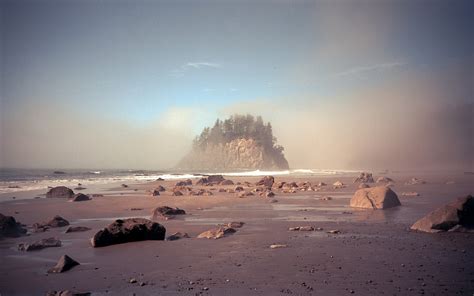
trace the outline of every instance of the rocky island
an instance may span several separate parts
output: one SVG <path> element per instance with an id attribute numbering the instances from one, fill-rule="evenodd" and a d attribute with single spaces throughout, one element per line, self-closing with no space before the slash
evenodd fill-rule
<path id="1" fill-rule="evenodd" d="M 255 117 L 251 115 L 234 115 L 223 121 L 218 118 L 212 128 L 207 127 L 194 139 L 192 148 L 189 154 L 184 157 L 178 164 L 178 168 L 183 169 L 204 169 L 208 170 L 247 169 L 284 170 L 289 168 L 288 162 L 283 153 L 284 148 L 280 145 L 276 144 L 277 140 L 273 135 L 271 124 L 269 122 L 265 124 L 261 116 Z"/>

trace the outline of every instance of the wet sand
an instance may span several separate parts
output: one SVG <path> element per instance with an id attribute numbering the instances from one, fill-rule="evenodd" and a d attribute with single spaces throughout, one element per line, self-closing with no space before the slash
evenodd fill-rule
<path id="1" fill-rule="evenodd" d="M 429 183 L 409 186 L 403 184 L 414 175 L 386 175 L 396 180 L 393 190 L 399 195 L 402 207 L 385 210 L 365 210 L 349 208 L 349 201 L 358 186 L 352 182 L 356 176 L 319 176 L 299 178 L 276 176 L 276 181 L 308 181 L 314 184 L 323 181 L 329 185 L 319 192 L 282 193 L 277 189 L 275 198 L 263 198 L 256 195 L 238 199 L 237 194 L 213 192 L 214 196 L 171 196 L 170 190 L 177 181 L 160 181 L 106 189 L 99 193 L 105 194 L 90 201 L 73 203 L 62 199 L 35 199 L 13 200 L 0 203 L 1 214 L 14 216 L 19 222 L 29 225 L 60 215 L 73 225 L 91 227 L 90 232 L 64 233 L 66 227 L 51 229 L 44 233 L 34 233 L 28 236 L 0 240 L 0 295 L 43 295 L 50 290 L 88 291 L 95 295 L 224 295 L 430 295 L 474 295 L 474 234 L 458 233 L 427 234 L 408 231 L 409 226 L 430 211 L 454 199 L 474 192 L 474 176 L 461 174 L 441 175 L 415 175 Z M 178 231 L 188 233 L 191 238 L 174 241 L 144 241 L 93 249 L 88 241 L 95 232 L 120 217 L 150 217 L 152 209 L 163 205 L 186 209 L 187 215 L 171 220 L 158 222 L 166 227 L 168 235 Z M 246 224 L 234 234 L 218 240 L 196 239 L 197 235 L 217 224 L 241 220 Z M 17 245 L 22 242 L 30 242 L 53 236 L 64 242 L 62 247 L 30 252 L 17 252 Z M 61 274 L 45 273 L 65 253 L 82 264 L 69 271 Z M 320 231 L 306 232 L 287 231 L 289 227 L 306 225 L 324 228 Z M 146 192 L 160 184 L 168 189 L 161 196 L 153 197 Z M 255 183 L 259 177 L 228 177 L 235 182 L 249 181 Z M 347 188 L 333 189 L 331 184 L 339 179 L 347 184 Z M 417 191 L 421 196 L 403 197 L 401 192 Z M 286 244 L 287 248 L 269 249 L 271 244 Z M 214 186 L 205 188 L 233 188 L 236 186 Z M 328 230 L 339 230 L 340 234 L 328 234 Z M 317 200 L 324 196 L 330 196 L 333 200 Z M 130 278 L 137 278 L 137 283 L 129 283 Z"/>

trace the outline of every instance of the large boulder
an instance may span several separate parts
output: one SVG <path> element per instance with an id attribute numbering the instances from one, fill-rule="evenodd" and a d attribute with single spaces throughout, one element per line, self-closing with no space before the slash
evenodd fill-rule
<path id="1" fill-rule="evenodd" d="M 154 209 L 152 215 L 151 219 L 153 220 L 157 220 L 162 219 L 167 220 L 173 218 L 177 215 L 183 215 L 187 213 L 182 209 L 178 208 L 173 208 L 166 206 L 161 206 Z"/>
<path id="2" fill-rule="evenodd" d="M 455 231 L 474 230 L 474 197 L 470 195 L 458 199 L 439 208 L 433 211 L 413 224 L 410 229 L 414 230 L 432 233 L 446 231 Z"/>
<path id="3" fill-rule="evenodd" d="M 2 214 L 0 214 L 0 238 L 3 237 L 18 237 L 22 235 L 26 234 L 27 230 L 23 228 L 21 224 L 16 221 L 14 217 L 10 216 L 6 216 Z"/>
<path id="4" fill-rule="evenodd" d="M 365 172 L 361 172 L 359 176 L 354 180 L 354 183 L 374 183 L 374 179 L 373 178 L 372 173 Z"/>
<path id="5" fill-rule="evenodd" d="M 266 176 L 264 177 L 255 184 L 258 186 L 263 186 L 269 189 L 271 189 L 274 183 L 274 177 L 272 176 Z"/>
<path id="6" fill-rule="evenodd" d="M 49 198 L 70 198 L 74 197 L 74 192 L 70 188 L 63 186 L 60 186 L 52 188 L 46 193 L 46 197 Z"/>
<path id="7" fill-rule="evenodd" d="M 363 188 L 356 191 L 350 202 L 350 207 L 356 207 L 372 209 L 384 209 L 394 207 L 402 205 L 401 204 L 396 193 L 388 187 L 384 186 L 377 186 L 379 187 L 367 188 Z"/>
<path id="8" fill-rule="evenodd" d="M 148 240 L 164 240 L 165 238 L 166 231 L 165 227 L 158 223 L 142 218 L 131 218 L 127 219 L 118 219 L 105 228 L 97 232 L 91 239 L 91 243 L 93 247 L 101 247 L 130 242 Z"/>

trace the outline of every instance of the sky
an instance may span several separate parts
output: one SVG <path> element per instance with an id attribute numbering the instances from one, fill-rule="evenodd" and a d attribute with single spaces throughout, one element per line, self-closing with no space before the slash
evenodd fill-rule
<path id="1" fill-rule="evenodd" d="M 0 5 L 0 167 L 45 168 L 122 168 L 163 169 L 172 167 L 189 151 L 192 139 L 207 125 L 236 113 L 259 115 L 270 122 L 292 168 L 330 168 L 363 169 L 367 168 L 422 169 L 456 168 L 473 169 L 474 29 L 474 3 L 470 1 L 375 1 L 159 1 L 87 0 L 47 1 L 1 0 Z"/>

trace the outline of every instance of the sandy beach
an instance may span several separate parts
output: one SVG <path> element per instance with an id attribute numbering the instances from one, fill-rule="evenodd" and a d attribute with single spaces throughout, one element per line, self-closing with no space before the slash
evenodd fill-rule
<path id="1" fill-rule="evenodd" d="M 39 192 L 21 193 L 25 196 L 31 193 L 31 199 L 13 200 L 0 203 L 1 214 L 14 216 L 16 220 L 28 226 L 59 215 L 69 221 L 72 226 L 85 226 L 92 229 L 84 232 L 64 233 L 67 227 L 53 228 L 41 233 L 33 233 L 17 238 L 5 238 L 0 241 L 0 295 L 43 295 L 49 291 L 68 290 L 78 292 L 90 292 L 94 295 L 343 295 L 471 295 L 474 291 L 474 241 L 470 233 L 447 233 L 429 234 L 410 231 L 409 227 L 417 220 L 434 209 L 458 197 L 465 196 L 474 191 L 474 176 L 460 173 L 416 175 L 427 184 L 403 185 L 414 175 L 408 174 L 394 174 L 389 176 L 395 180 L 392 188 L 398 195 L 403 206 L 384 210 L 368 210 L 349 207 L 349 201 L 359 185 L 352 182 L 357 175 L 296 177 L 276 176 L 274 181 L 328 183 L 318 191 L 301 191 L 286 193 L 274 188 L 275 197 L 268 198 L 257 195 L 239 198 L 236 193 L 218 192 L 220 188 L 233 189 L 237 185 L 191 186 L 193 190 L 203 188 L 212 192 L 213 196 L 171 196 L 171 190 L 177 181 L 158 181 L 111 188 L 104 187 L 97 192 L 104 195 L 85 202 L 71 202 L 62 198 L 33 198 Z M 153 209 L 164 205 L 184 209 L 186 214 L 170 220 L 156 221 L 166 227 L 166 235 L 178 232 L 186 232 L 191 237 L 173 241 L 142 241 L 97 248 L 91 246 L 90 239 L 95 233 L 118 218 L 135 217 L 150 218 Z M 235 233 L 217 240 L 195 238 L 201 233 L 219 224 L 240 221 L 246 224 Z M 62 241 L 61 247 L 25 252 L 16 250 L 19 243 L 30 243 L 47 237 L 56 237 Z M 70 271 L 59 274 L 48 274 L 47 270 L 65 253 L 81 264 Z M 249 192 L 261 177 L 225 177 L 236 183 L 249 181 L 252 187 L 242 186 Z M 151 196 L 149 192 L 160 184 L 167 189 L 158 196 Z M 316 231 L 289 231 L 289 227 L 313 226 Z M 346 184 L 345 188 L 335 189 L 330 185 L 339 180 Z M 417 192 L 420 196 L 403 196 L 401 192 Z M 287 245 L 282 248 L 270 249 L 273 244 Z"/>

